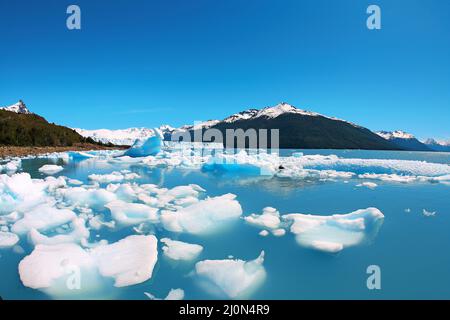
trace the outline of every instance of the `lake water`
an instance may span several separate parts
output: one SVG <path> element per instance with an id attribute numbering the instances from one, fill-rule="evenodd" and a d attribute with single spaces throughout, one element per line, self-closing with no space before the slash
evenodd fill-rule
<path id="1" fill-rule="evenodd" d="M 105 174 L 126 169 L 140 176 L 126 183 L 155 184 L 161 188 L 171 188 L 182 185 L 196 184 L 205 189 L 205 196 L 214 197 L 229 193 L 235 194 L 245 216 L 255 213 L 260 214 L 265 207 L 275 207 L 281 214 L 298 213 L 321 215 L 344 214 L 370 207 L 378 208 L 384 215 L 383 223 L 374 237 L 357 245 L 346 247 L 341 252 L 331 253 L 300 245 L 287 227 L 285 236 L 276 237 L 270 234 L 265 237 L 259 235 L 260 229 L 239 218 L 213 233 L 197 234 L 186 232 L 172 232 L 156 224 L 151 228 L 144 230 L 143 234 L 155 234 L 158 239 L 166 237 L 203 246 L 203 251 L 192 261 L 176 262 L 164 256 L 159 242 L 158 247 L 158 259 L 151 278 L 141 283 L 119 288 L 113 286 L 113 281 L 106 277 L 95 290 L 57 293 L 25 287 L 19 277 L 18 266 L 21 260 L 32 252 L 34 246 L 27 241 L 27 236 L 21 236 L 19 244 L 12 248 L 0 249 L 0 296 L 4 299 L 56 299 L 60 298 L 129 299 L 147 299 L 145 291 L 163 299 L 172 288 L 183 288 L 186 299 L 206 299 L 229 298 L 226 294 L 209 289 L 194 275 L 195 265 L 200 260 L 223 260 L 232 257 L 246 261 L 255 259 L 263 249 L 265 253 L 264 263 L 265 277 L 243 297 L 249 299 L 450 299 L 450 184 L 446 181 L 439 182 L 419 181 L 404 183 L 382 180 L 370 180 L 378 185 L 372 188 L 358 185 L 367 180 L 359 177 L 331 179 L 307 179 L 272 176 L 256 176 L 243 173 L 226 174 L 190 168 L 154 166 L 140 162 L 110 161 L 105 157 L 65 160 L 53 158 L 24 159 L 18 172 L 29 172 L 33 178 L 42 179 L 47 176 L 37 170 L 46 164 L 59 164 L 65 169 L 53 175 L 76 179 L 88 185 L 93 183 L 87 176 L 94 174 Z M 334 155 L 348 159 L 382 159 L 417 160 L 417 166 L 421 166 L 423 162 L 450 165 L 450 153 L 320 150 L 283 150 L 281 155 L 286 156 L 299 151 L 307 155 Z M 114 229 L 90 230 L 89 242 L 104 239 L 111 243 L 138 232 L 132 226 Z M 369 265 L 379 265 L 381 290 L 369 290 L 366 283 L 369 276 L 366 271 Z M 373 167 L 358 169 L 359 173 L 373 173 Z M 101 212 L 110 219 L 108 210 L 100 209 L 92 213 Z M 436 213 L 430 216 L 424 215 L 424 211 Z M 106 188 L 107 183 L 100 183 L 99 188 Z M 314 169 L 325 170 L 321 164 Z M 55 231 L 48 231 L 46 235 L 53 235 Z M 10 229 L 12 223 L 5 223 Z"/>

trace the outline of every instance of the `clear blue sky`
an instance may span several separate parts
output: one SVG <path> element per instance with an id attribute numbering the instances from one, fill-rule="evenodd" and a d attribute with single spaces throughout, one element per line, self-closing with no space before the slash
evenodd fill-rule
<path id="1" fill-rule="evenodd" d="M 250 107 L 263 107 L 285 101 L 296 106 L 352 121 L 374 130 L 404 129 L 422 137 L 450 138 L 450 1 L 446 0 L 219 0 L 71 0 L 0 1 L 0 105 L 8 105 L 22 98 L 32 111 L 44 116 L 50 121 L 73 127 L 94 128 L 124 128 L 134 126 L 155 126 L 166 123 L 176 126 L 199 120 L 221 118 Z M 366 27 L 366 9 L 369 4 L 379 4 L 382 10 L 382 31 L 369 31 Z M 66 27 L 66 9 L 69 4 L 78 4 L 82 11 L 82 31 L 69 31 Z"/>

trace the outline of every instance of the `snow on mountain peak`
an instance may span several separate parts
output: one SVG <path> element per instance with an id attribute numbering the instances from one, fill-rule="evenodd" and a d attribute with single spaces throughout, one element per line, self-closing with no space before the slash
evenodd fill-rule
<path id="1" fill-rule="evenodd" d="M 26 114 L 31 114 L 31 113 L 26 106 L 22 100 L 19 100 L 18 102 L 12 105 L 8 106 L 0 107 L 0 110 L 3 110 L 17 113 Z"/>
<path id="2" fill-rule="evenodd" d="M 415 139 L 414 135 L 408 133 L 400 130 L 395 130 L 397 131 L 383 131 L 377 132 L 375 133 L 387 140 L 396 139 Z"/>
<path id="3" fill-rule="evenodd" d="M 145 139 L 155 135 L 155 131 L 153 129 L 145 128 L 133 128 L 113 130 L 107 129 L 89 130 L 77 128 L 73 129 L 83 137 L 90 137 L 95 141 L 107 144 L 110 143 L 117 145 L 131 145 L 138 139 Z"/>

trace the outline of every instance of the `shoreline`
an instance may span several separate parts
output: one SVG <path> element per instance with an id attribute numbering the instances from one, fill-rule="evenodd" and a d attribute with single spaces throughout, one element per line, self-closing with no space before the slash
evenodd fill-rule
<path id="1" fill-rule="evenodd" d="M 76 144 L 72 146 L 48 146 L 44 147 L 32 146 L 0 146 L 0 159 L 4 159 L 12 157 L 17 157 L 36 156 L 44 154 L 57 152 L 80 151 L 103 150 L 120 150 L 128 148 L 123 146 L 117 146 L 111 147 L 85 143 L 87 144 Z"/>

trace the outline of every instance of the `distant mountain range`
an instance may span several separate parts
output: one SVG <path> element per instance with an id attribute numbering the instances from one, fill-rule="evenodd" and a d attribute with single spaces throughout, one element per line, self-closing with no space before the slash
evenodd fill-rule
<path id="1" fill-rule="evenodd" d="M 279 129 L 279 147 L 297 149 L 351 149 L 384 150 L 435 151 L 445 151 L 450 152 L 450 142 L 442 142 L 431 139 L 421 142 L 412 135 L 403 131 L 387 131 L 373 132 L 368 129 L 348 121 L 297 108 L 286 103 L 281 103 L 275 106 L 258 109 L 249 109 L 232 115 L 222 120 L 210 120 L 193 125 L 185 125 L 179 128 L 164 125 L 154 129 L 146 128 L 132 128 L 116 130 L 105 129 L 91 130 L 77 128 L 72 129 L 48 123 L 45 119 L 29 111 L 21 99 L 17 104 L 0 108 L 0 145 L 50 145 L 54 144 L 65 145 L 76 142 L 93 141 L 103 144 L 122 145 L 132 145 L 136 139 L 144 139 L 154 135 L 156 129 L 163 135 L 165 140 L 170 140 L 177 133 L 189 133 L 193 139 L 195 133 L 211 128 L 219 130 L 225 136 L 226 129 Z"/>
<path id="2" fill-rule="evenodd" d="M 29 111 L 25 104 L 21 100 L 13 105 L 0 108 L 0 146 L 37 146 L 41 147 L 54 146 L 63 147 L 86 143 L 93 144 L 99 144 L 90 138 L 83 137 L 73 130 L 69 128 L 49 123 L 42 117 Z"/>
<path id="3" fill-rule="evenodd" d="M 390 141 L 401 148 L 405 150 L 414 151 L 434 151 L 429 146 L 421 142 L 412 135 L 403 131 L 395 131 L 391 132 L 385 131 L 379 131 L 381 132 L 376 132 L 378 135 L 389 141 Z"/>

